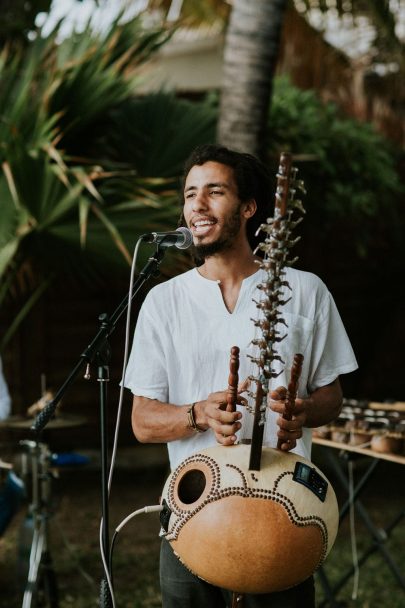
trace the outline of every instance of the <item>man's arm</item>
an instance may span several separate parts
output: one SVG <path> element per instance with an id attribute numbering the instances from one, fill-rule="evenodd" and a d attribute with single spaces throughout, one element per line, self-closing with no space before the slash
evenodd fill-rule
<path id="1" fill-rule="evenodd" d="M 318 388 L 312 393 L 308 399 L 303 400 L 305 403 L 306 418 L 304 427 L 315 428 L 329 423 L 337 418 L 341 411 L 343 396 L 338 377 L 334 382 L 325 386 Z"/>
<path id="2" fill-rule="evenodd" d="M 191 404 L 179 406 L 135 395 L 133 399 L 132 418 L 132 428 L 137 439 L 143 443 L 161 443 L 189 437 L 197 431 L 189 427 L 187 411 Z M 223 410 L 226 405 L 226 391 L 211 393 L 206 400 L 196 402 L 194 409 L 195 422 L 199 428 L 206 430 L 210 428 L 214 431 L 217 441 L 224 445 L 232 445 L 236 440 L 236 432 L 241 426 L 239 420 L 241 416 L 240 412 L 228 412 Z"/>
<path id="3" fill-rule="evenodd" d="M 284 410 L 284 405 L 283 400 L 286 394 L 286 390 L 283 386 L 271 392 L 271 409 L 280 414 L 277 422 L 279 426 L 278 437 L 284 441 L 280 449 L 289 450 L 295 447 L 297 439 L 301 437 L 303 427 L 313 428 L 321 426 L 330 422 L 337 418 L 341 410 L 343 395 L 338 377 L 336 380 L 325 386 L 318 388 L 306 399 L 296 399 L 294 414 L 291 421 L 284 420 L 282 417 Z"/>

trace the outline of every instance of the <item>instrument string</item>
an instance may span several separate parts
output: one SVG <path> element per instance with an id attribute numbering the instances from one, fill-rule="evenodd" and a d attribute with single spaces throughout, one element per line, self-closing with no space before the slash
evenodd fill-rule
<path id="1" fill-rule="evenodd" d="M 354 489 L 354 485 L 353 462 L 349 460 L 348 465 L 349 496 L 350 506 L 349 513 L 351 546 L 353 566 L 354 571 L 352 593 L 351 600 L 356 600 L 358 596 L 359 580 L 359 576 L 360 572 L 359 567 L 357 545 L 357 541 L 355 523 Z"/>

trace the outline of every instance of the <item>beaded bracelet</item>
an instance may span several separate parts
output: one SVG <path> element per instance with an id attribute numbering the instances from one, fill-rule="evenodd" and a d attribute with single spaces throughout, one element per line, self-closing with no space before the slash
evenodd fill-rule
<path id="1" fill-rule="evenodd" d="M 188 426 L 197 432 L 201 433 L 206 431 L 208 429 L 204 429 L 198 426 L 195 420 L 194 412 L 194 408 L 196 404 L 196 402 L 195 402 L 190 405 L 190 406 L 187 411 L 188 419 Z"/>

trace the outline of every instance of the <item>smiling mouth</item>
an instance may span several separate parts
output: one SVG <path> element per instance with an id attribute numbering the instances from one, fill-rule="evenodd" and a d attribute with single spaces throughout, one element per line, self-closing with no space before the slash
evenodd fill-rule
<path id="1" fill-rule="evenodd" d="M 197 236 L 202 236 L 210 232 L 211 228 L 216 224 L 216 220 L 210 219 L 203 219 L 199 220 L 196 220 L 192 222 L 191 226 L 193 233 Z"/>

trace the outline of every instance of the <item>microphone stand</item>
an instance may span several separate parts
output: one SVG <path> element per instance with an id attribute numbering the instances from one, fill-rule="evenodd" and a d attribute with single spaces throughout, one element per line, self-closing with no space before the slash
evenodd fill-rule
<path id="1" fill-rule="evenodd" d="M 53 398 L 36 417 L 31 429 L 38 434 L 42 431 L 53 416 L 59 402 L 70 386 L 76 379 L 82 369 L 86 364 L 85 378 L 90 379 L 89 369 L 92 362 L 96 360 L 97 368 L 97 379 L 100 384 L 99 399 L 100 397 L 101 475 L 102 515 L 102 545 L 109 576 L 111 575 L 108 556 L 110 544 L 109 537 L 108 477 L 108 438 L 106 408 L 107 410 L 107 385 L 109 378 L 110 347 L 108 339 L 122 315 L 127 310 L 129 299 L 132 301 L 140 289 L 150 277 L 159 275 L 159 266 L 163 258 L 167 244 L 163 240 L 157 243 L 156 251 L 143 268 L 133 286 L 132 293 L 126 296 L 110 317 L 105 312 L 99 316 L 100 328 L 92 341 L 81 355 L 78 361 L 65 381 Z M 100 607 L 108 608 L 112 607 L 112 599 L 106 577 L 101 581 L 100 600 Z"/>

